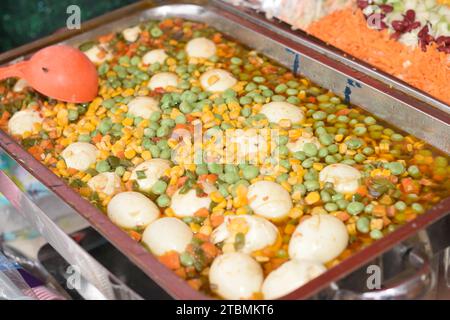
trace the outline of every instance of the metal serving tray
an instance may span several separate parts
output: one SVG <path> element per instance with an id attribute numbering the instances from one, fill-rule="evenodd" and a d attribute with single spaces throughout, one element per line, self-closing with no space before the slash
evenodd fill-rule
<path id="1" fill-rule="evenodd" d="M 450 114 L 430 106 L 356 70 L 297 41 L 293 36 L 287 37 L 264 26 L 268 22 L 261 16 L 248 19 L 246 14 L 230 6 L 217 1 L 199 1 L 164 1 L 142 1 L 85 23 L 81 30 L 65 31 L 23 46 L 0 55 L 0 64 L 22 59 L 40 48 L 57 43 L 76 45 L 100 35 L 151 19 L 160 19 L 173 16 L 205 22 L 240 42 L 263 53 L 326 88 L 344 97 L 352 103 L 360 106 L 384 120 L 424 140 L 448 154 L 450 150 Z M 81 215 L 102 235 L 175 299 L 211 299 L 203 294 L 192 289 L 187 283 L 165 267 L 152 255 L 111 222 L 107 217 L 27 152 L 5 132 L 0 131 L 0 147 L 31 173 L 50 190 Z M 450 212 L 450 198 L 447 198 L 424 214 L 350 257 L 284 298 L 289 299 L 303 299 L 311 296 L 406 239 Z M 2 187 L 6 185 L 6 176 L 0 174 L 0 191 L 4 192 L 17 207 L 22 203 L 21 196 Z"/>

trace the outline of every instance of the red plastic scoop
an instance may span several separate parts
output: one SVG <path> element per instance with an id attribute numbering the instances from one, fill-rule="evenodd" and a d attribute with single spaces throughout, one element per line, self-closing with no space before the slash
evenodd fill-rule
<path id="1" fill-rule="evenodd" d="M 56 45 L 42 49 L 34 54 L 29 61 L 23 61 L 13 65 L 0 68 L 0 80 L 11 77 L 17 77 L 25 79 L 32 88 L 45 95 L 58 100 L 75 103 L 81 103 L 91 101 L 97 96 L 98 88 L 98 77 L 96 69 L 94 65 L 84 53 L 77 49 L 64 45 Z"/>

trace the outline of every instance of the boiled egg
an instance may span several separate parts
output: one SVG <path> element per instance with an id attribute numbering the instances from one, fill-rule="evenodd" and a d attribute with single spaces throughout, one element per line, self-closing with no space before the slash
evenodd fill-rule
<path id="1" fill-rule="evenodd" d="M 162 255 L 170 251 L 175 251 L 179 253 L 184 252 L 186 248 L 190 243 L 194 234 L 189 227 L 179 219 L 172 217 L 164 217 L 159 219 L 158 219 L 147 226 L 142 236 L 142 241 L 150 250 L 154 254 L 158 256 Z"/>
<path id="2" fill-rule="evenodd" d="M 256 293 L 260 292 L 263 281 L 263 272 L 261 266 L 250 256 L 246 254 L 238 252 L 234 252 L 232 253 L 226 253 L 217 257 L 213 262 L 210 268 L 209 274 L 209 278 L 211 290 L 220 296 L 226 299 L 249 299 Z"/>
<path id="3" fill-rule="evenodd" d="M 13 91 L 16 92 L 22 92 L 25 88 L 29 86 L 28 82 L 25 79 L 21 78 L 14 84 Z"/>
<path id="4" fill-rule="evenodd" d="M 260 112 L 266 116 L 269 122 L 278 124 L 282 120 L 289 120 L 293 124 L 300 123 L 304 120 L 305 116 L 303 111 L 298 107 L 294 105 L 287 102 L 282 101 L 280 102 L 271 102 L 263 105 Z"/>
<path id="5" fill-rule="evenodd" d="M 329 182 L 333 184 L 334 188 L 337 192 L 346 193 L 355 193 L 359 186 L 359 180 L 361 177 L 361 173 L 355 168 L 349 165 L 345 164 L 338 163 L 329 165 L 320 171 L 319 178 L 320 182 Z"/>
<path id="6" fill-rule="evenodd" d="M 165 89 L 168 87 L 175 87 L 177 86 L 179 82 L 179 78 L 178 77 L 175 73 L 167 72 L 161 72 L 152 76 L 148 84 L 148 86 L 151 90 L 155 90 L 156 88 L 160 88 Z"/>
<path id="7" fill-rule="evenodd" d="M 9 132 L 13 135 L 22 135 L 26 132 L 33 132 L 36 124 L 39 124 L 43 122 L 43 120 L 38 112 L 33 110 L 23 110 L 17 112 L 9 119 L 8 124 L 8 128 Z"/>
<path id="8" fill-rule="evenodd" d="M 170 163 L 168 160 L 160 159 L 152 159 L 143 162 L 136 167 L 132 172 L 130 179 L 135 180 L 138 184 L 141 191 L 149 192 L 153 186 L 164 174 L 166 170 L 170 168 Z M 140 178 L 136 172 L 142 172 L 146 176 Z"/>
<path id="9" fill-rule="evenodd" d="M 214 244 L 225 241 L 227 243 L 234 243 L 235 237 L 238 232 L 245 234 L 245 243 L 243 247 L 238 250 L 238 251 L 249 254 L 253 252 L 267 247 L 273 245 L 276 241 L 279 235 L 277 227 L 265 218 L 251 215 L 241 215 L 237 216 L 226 216 L 224 221 L 220 226 L 215 229 L 211 235 L 211 239 Z"/>
<path id="10" fill-rule="evenodd" d="M 254 212 L 256 214 L 272 220 L 280 220 L 286 217 L 292 208 L 292 200 L 288 191 L 277 183 L 270 181 L 257 181 L 249 186 L 247 197 L 251 208 Z"/>
<path id="11" fill-rule="evenodd" d="M 189 41 L 186 45 L 186 46 L 185 50 L 189 57 L 194 58 L 209 58 L 214 55 L 216 54 L 216 46 L 213 41 L 203 37 L 199 37 L 201 38 L 195 38 Z"/>
<path id="12" fill-rule="evenodd" d="M 227 71 L 222 69 L 212 69 L 203 73 L 200 77 L 200 83 L 204 90 L 212 92 L 222 92 L 234 86 L 237 82 L 233 75 Z"/>
<path id="13" fill-rule="evenodd" d="M 142 97 L 137 97 L 131 100 L 128 104 L 128 113 L 129 113 L 137 117 L 141 117 L 145 119 L 149 119 L 153 112 L 158 111 L 160 111 L 157 100 L 151 97 L 147 97 L 141 96 Z"/>
<path id="14" fill-rule="evenodd" d="M 296 140 L 292 142 L 287 143 L 287 147 L 292 153 L 296 152 L 303 151 L 305 143 L 311 143 L 315 145 L 318 149 L 322 147 L 318 139 L 311 134 L 304 133 L 303 135 Z"/>
<path id="15" fill-rule="evenodd" d="M 89 143 L 85 142 L 76 142 L 69 145 L 62 151 L 61 155 L 65 162 L 67 167 L 75 169 L 81 171 L 87 170 L 91 165 L 95 163 L 99 152 L 97 148 L 93 145 Z"/>
<path id="16" fill-rule="evenodd" d="M 165 51 L 164 49 L 155 49 L 146 53 L 142 58 L 142 62 L 146 65 L 150 65 L 155 63 L 164 64 L 164 63 L 168 56 Z"/>
<path id="17" fill-rule="evenodd" d="M 134 26 L 136 27 L 127 28 L 122 31 L 122 34 L 125 40 L 129 42 L 135 42 L 138 38 L 141 31 L 140 27 L 138 26 Z"/>
<path id="18" fill-rule="evenodd" d="M 116 174 L 112 172 L 103 172 L 93 177 L 89 180 L 87 184 L 93 191 L 105 194 L 111 196 L 122 191 L 122 187 L 121 178 Z"/>
<path id="19" fill-rule="evenodd" d="M 289 245 L 288 251 L 291 258 L 311 260 L 326 263 L 340 255 L 347 246 L 349 238 L 346 226 L 342 221 L 332 215 L 324 214 L 319 214 L 305 220 L 299 224 L 292 235 Z"/>
<path id="20" fill-rule="evenodd" d="M 112 58 L 112 55 L 105 49 L 97 45 L 94 45 L 89 49 L 83 52 L 94 64 L 100 64 Z"/>
<path id="21" fill-rule="evenodd" d="M 185 194 L 180 193 L 180 189 L 176 191 L 172 198 L 170 208 L 174 211 L 175 215 L 179 217 L 192 216 L 200 209 L 204 208 L 209 209 L 211 201 L 209 194 L 217 189 L 212 185 L 205 182 L 201 184 L 206 195 L 198 196 L 195 188 L 191 189 Z"/>
<path id="22" fill-rule="evenodd" d="M 125 192 L 119 193 L 112 198 L 107 207 L 107 214 L 111 221 L 119 227 L 127 229 L 144 228 L 159 217 L 160 213 L 158 208 L 149 198 L 138 192 L 128 191 L 130 192 Z"/>
<path id="23" fill-rule="evenodd" d="M 291 260 L 286 262 L 268 275 L 264 281 L 261 289 L 265 299 L 270 300 L 282 297 L 294 291 L 316 277 L 323 273 L 326 269 L 321 263 L 307 260 Z"/>

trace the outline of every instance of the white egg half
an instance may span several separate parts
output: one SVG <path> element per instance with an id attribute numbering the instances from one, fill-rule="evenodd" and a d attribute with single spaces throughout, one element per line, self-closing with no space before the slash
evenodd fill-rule
<path id="1" fill-rule="evenodd" d="M 100 64 L 112 58 L 112 55 L 108 51 L 104 49 L 99 47 L 98 45 L 94 45 L 89 49 L 83 52 L 94 64 Z"/>
<path id="2" fill-rule="evenodd" d="M 113 223 L 122 228 L 129 229 L 140 228 L 144 228 L 159 217 L 160 213 L 158 208 L 149 198 L 138 192 L 125 192 L 119 193 L 112 198 L 107 207 L 107 212 L 108 216 Z"/>
<path id="3" fill-rule="evenodd" d="M 322 273 L 327 270 L 321 263 L 307 260 L 291 260 L 286 262 L 267 276 L 262 286 L 262 292 L 264 296 L 264 299 L 269 300 L 280 298 L 294 291 Z"/>
<path id="4" fill-rule="evenodd" d="M 211 240 L 214 244 L 225 241 L 227 243 L 234 243 L 236 233 L 232 231 L 233 229 L 233 224 L 239 224 L 248 230 L 245 234 L 245 245 L 238 251 L 249 254 L 253 252 L 267 247 L 273 245 L 276 241 L 279 234 L 276 226 L 266 219 L 258 216 L 244 215 L 239 215 L 237 216 L 226 216 L 224 221 L 220 226 L 215 229 L 211 235 Z"/>
<path id="5" fill-rule="evenodd" d="M 152 113 L 156 111 L 160 111 L 157 100 L 151 97 L 146 97 L 140 96 L 142 97 L 137 97 L 131 100 L 128 104 L 128 113 L 129 113 L 137 117 L 141 117 L 145 119 L 149 119 Z"/>
<path id="6" fill-rule="evenodd" d="M 175 251 L 179 253 L 184 252 L 186 248 L 192 240 L 193 233 L 187 225 L 179 219 L 171 217 L 164 217 L 159 219 L 158 219 L 147 226 L 142 236 L 142 241 L 150 250 L 154 254 L 158 256 L 162 255 L 170 251 Z"/>
<path id="7" fill-rule="evenodd" d="M 152 76 L 148 84 L 148 86 L 151 90 L 155 90 L 156 88 L 160 88 L 165 89 L 168 87 L 175 87 L 177 86 L 179 82 L 179 78 L 178 77 L 175 73 L 167 72 L 161 72 Z"/>
<path id="8" fill-rule="evenodd" d="M 155 49 L 146 53 L 142 58 L 142 62 L 146 65 L 148 65 L 156 63 L 164 64 L 164 63 L 168 56 L 165 51 L 164 49 Z"/>
<path id="9" fill-rule="evenodd" d="M 138 26 L 134 26 L 136 27 L 127 28 L 122 31 L 122 34 L 125 40 L 129 42 L 135 42 L 138 38 L 141 31 L 140 27 Z"/>
<path id="10" fill-rule="evenodd" d="M 270 181 L 257 181 L 249 186 L 247 197 L 251 208 L 256 214 L 269 219 L 278 220 L 285 218 L 292 208 L 292 200 L 288 191 L 277 183 Z"/>
<path id="11" fill-rule="evenodd" d="M 21 78 L 14 84 L 13 91 L 16 92 L 22 92 L 25 88 L 29 86 L 28 82 L 25 79 Z"/>
<path id="12" fill-rule="evenodd" d="M 320 182 L 329 182 L 334 184 L 334 188 L 337 192 L 346 193 L 352 193 L 356 192 L 359 186 L 359 180 L 361 177 L 361 173 L 355 168 L 349 165 L 345 164 L 338 163 L 329 165 L 320 171 L 319 178 Z"/>
<path id="13" fill-rule="evenodd" d="M 33 132 L 35 124 L 43 123 L 43 120 L 38 112 L 33 110 L 23 110 L 17 112 L 9 119 L 8 124 L 8 131 L 13 135 L 22 135 L 26 132 Z"/>
<path id="14" fill-rule="evenodd" d="M 227 71 L 222 69 L 212 69 L 203 73 L 200 77 L 200 81 L 201 85 L 206 91 L 215 92 L 222 92 L 234 86 L 237 82 L 233 75 Z"/>
<path id="15" fill-rule="evenodd" d="M 85 142 L 76 142 L 69 145 L 62 151 L 61 155 L 65 161 L 67 167 L 75 169 L 82 171 L 87 170 L 91 165 L 95 163 L 99 152 L 97 148 L 92 144 Z"/>
<path id="16" fill-rule="evenodd" d="M 319 214 L 305 220 L 299 224 L 292 235 L 289 245 L 289 254 L 291 258 L 311 260 L 325 263 L 339 256 L 347 246 L 349 237 L 345 224 L 340 220 L 332 215 L 324 214 Z"/>
<path id="17" fill-rule="evenodd" d="M 293 152 L 303 151 L 304 145 L 307 143 L 311 143 L 315 145 L 318 149 L 321 148 L 321 144 L 317 138 L 311 135 L 303 135 L 296 140 L 292 142 L 287 143 L 287 145 L 286 145 L 290 152 L 295 153 Z"/>
<path id="18" fill-rule="evenodd" d="M 251 162 L 263 157 L 269 153 L 269 147 L 267 139 L 264 135 L 260 134 L 256 131 L 250 130 L 241 130 L 237 129 L 233 134 L 227 135 L 226 146 L 226 151 L 230 158 L 231 159 L 236 159 L 237 162 Z"/>
<path id="19" fill-rule="evenodd" d="M 180 189 L 175 192 L 171 199 L 171 203 L 170 208 L 174 211 L 175 215 L 179 217 L 192 216 L 200 209 L 204 208 L 209 209 L 211 202 L 209 195 L 211 192 L 216 191 L 216 188 L 212 185 L 208 183 L 202 183 L 203 189 L 206 195 L 201 197 L 197 196 L 197 193 L 195 189 L 190 189 L 187 193 L 183 194 L 180 193 Z"/>
<path id="20" fill-rule="evenodd" d="M 93 177 L 88 181 L 87 185 L 94 191 L 103 193 L 109 196 L 116 194 L 122 191 L 122 186 L 121 179 L 118 175 L 113 172 L 103 172 Z"/>
<path id="21" fill-rule="evenodd" d="M 302 122 L 305 118 L 304 113 L 300 108 L 294 105 L 287 102 L 269 102 L 271 103 L 264 104 L 261 109 L 260 113 L 264 114 L 271 123 L 278 123 L 282 120 L 290 120 L 294 124 Z"/>
<path id="22" fill-rule="evenodd" d="M 249 299 L 256 293 L 260 292 L 263 281 L 263 272 L 261 266 L 253 258 L 246 254 L 237 252 L 222 254 L 214 260 L 209 271 L 209 278 L 211 289 L 220 296 L 226 299 Z"/>
<path id="23" fill-rule="evenodd" d="M 201 38 L 195 38 L 189 41 L 186 45 L 186 46 L 185 50 L 189 57 L 198 58 L 208 58 L 216 54 L 216 46 L 213 41 L 203 37 L 199 37 Z"/>
<path id="24" fill-rule="evenodd" d="M 130 179 L 135 180 L 138 184 L 140 189 L 146 192 L 150 191 L 153 186 L 164 174 L 166 170 L 170 168 L 170 163 L 168 160 L 160 159 L 152 159 L 143 162 L 137 166 L 132 172 Z M 137 171 L 143 171 L 146 177 L 138 180 Z"/>

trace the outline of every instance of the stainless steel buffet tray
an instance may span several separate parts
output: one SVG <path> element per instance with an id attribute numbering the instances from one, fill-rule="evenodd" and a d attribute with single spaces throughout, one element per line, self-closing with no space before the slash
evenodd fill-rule
<path id="1" fill-rule="evenodd" d="M 295 37 L 287 37 L 265 26 L 266 22 L 263 17 L 248 19 L 246 15 L 235 8 L 216 1 L 165 1 L 163 5 L 158 1 L 142 1 L 85 23 L 81 30 L 65 31 L 37 41 L 0 55 L 0 64 L 20 59 L 43 47 L 60 42 L 76 45 L 100 35 L 151 19 L 161 19 L 172 16 L 205 22 L 240 42 L 263 53 L 326 88 L 330 89 L 352 103 L 360 106 L 384 120 L 424 140 L 448 154 L 450 150 L 450 114 L 430 106 L 356 70 L 297 41 Z M 116 226 L 111 223 L 103 213 L 81 197 L 64 182 L 28 153 L 15 141 L 4 132 L 0 130 L 0 147 L 89 222 L 93 227 L 174 298 L 183 299 L 210 299 L 203 294 L 194 290 L 172 272 L 159 263 L 158 260 Z M 450 199 L 449 197 L 423 215 L 401 227 L 372 245 L 356 253 L 314 280 L 285 297 L 291 299 L 303 299 L 309 297 L 406 239 L 450 212 Z M 0 190 L 13 198 L 11 202 L 20 206 L 20 197 L 9 191 L 0 184 Z M 7 181 L 0 176 L 0 182 Z"/>

